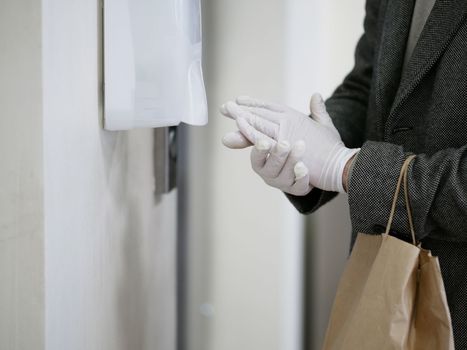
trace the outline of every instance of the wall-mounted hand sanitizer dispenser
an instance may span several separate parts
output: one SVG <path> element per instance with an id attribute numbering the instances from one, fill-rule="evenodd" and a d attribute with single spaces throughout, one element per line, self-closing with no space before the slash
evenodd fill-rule
<path id="1" fill-rule="evenodd" d="M 122 130 L 140 127 L 154 127 L 173 126 L 183 122 L 194 125 L 203 125 L 207 123 L 207 105 L 201 63 L 201 15 L 200 0 L 104 0 L 104 11 L 105 119 L 104 125 L 107 130 Z"/>

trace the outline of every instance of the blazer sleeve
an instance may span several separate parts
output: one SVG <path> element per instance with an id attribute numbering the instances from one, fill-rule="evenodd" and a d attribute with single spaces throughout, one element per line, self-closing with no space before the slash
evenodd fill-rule
<path id="1" fill-rule="evenodd" d="M 355 53 L 355 64 L 353 69 L 346 77 L 343 82 L 326 102 L 327 109 L 335 125 L 341 136 L 344 143 L 347 147 L 356 148 L 361 147 L 365 139 L 365 128 L 370 89 L 373 73 L 373 69 L 375 50 L 377 43 L 378 20 L 380 0 L 367 0 L 366 7 L 366 13 L 364 23 L 364 32 L 357 45 Z M 315 188 L 307 196 L 294 196 L 286 193 L 286 196 L 299 212 L 305 214 L 314 212 L 320 207 L 335 197 L 339 193 L 326 191 Z"/>
<path id="2" fill-rule="evenodd" d="M 452 148 L 441 150 L 431 155 L 425 154 L 420 154 L 411 162 L 408 172 L 409 195 L 415 229 L 418 240 L 428 237 L 450 241 L 467 242 L 467 145 L 459 148 Z M 405 152 L 402 146 L 383 142 L 367 141 L 362 147 L 356 158 L 349 184 L 349 197 L 350 213 L 352 224 L 356 231 L 366 233 L 376 232 L 376 227 L 386 227 L 395 189 L 402 163 L 411 153 Z M 410 232 L 402 188 L 398 199 L 392 230 L 409 238 Z"/>

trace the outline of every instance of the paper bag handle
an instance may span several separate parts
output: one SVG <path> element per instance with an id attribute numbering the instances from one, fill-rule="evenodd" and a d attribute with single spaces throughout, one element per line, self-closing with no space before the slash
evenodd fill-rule
<path id="1" fill-rule="evenodd" d="M 411 230 L 412 240 L 413 244 L 417 245 L 414 227 L 411 208 L 409 199 L 408 188 L 408 181 L 407 176 L 408 170 L 410 163 L 417 155 L 410 155 L 404 162 L 402 166 L 399 178 L 397 184 L 396 189 L 393 200 L 390 214 L 387 226 L 384 235 L 389 235 L 390 230 L 393 220 L 395 212 L 396 206 L 397 201 L 402 181 L 404 182 L 404 190 L 405 204 L 407 212 L 410 230 Z"/>

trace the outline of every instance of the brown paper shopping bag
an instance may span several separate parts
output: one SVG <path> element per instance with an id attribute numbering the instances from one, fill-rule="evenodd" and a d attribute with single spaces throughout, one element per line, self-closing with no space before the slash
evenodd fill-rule
<path id="1" fill-rule="evenodd" d="M 449 350 L 454 349 L 453 336 L 450 317 L 438 259 L 432 256 L 430 251 L 417 247 L 409 202 L 407 184 L 407 169 L 414 156 L 410 156 L 403 164 L 393 201 L 386 231 L 383 235 L 374 235 L 359 233 L 352 252 L 339 284 L 324 341 L 323 350 L 379 350 L 392 349 Z M 401 183 L 404 182 L 404 193 L 413 245 L 389 235 Z"/>

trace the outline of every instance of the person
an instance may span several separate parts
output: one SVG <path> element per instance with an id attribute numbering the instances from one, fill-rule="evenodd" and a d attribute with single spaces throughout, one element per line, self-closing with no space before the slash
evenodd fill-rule
<path id="1" fill-rule="evenodd" d="M 236 120 L 238 130 L 224 136 L 223 142 L 229 148 L 243 148 L 254 145 L 251 151 L 252 168 L 269 184 L 283 191 L 300 213 L 312 213 L 336 196 L 340 192 L 347 192 L 352 226 L 351 248 L 358 233 L 383 233 L 390 210 L 391 201 L 402 164 L 409 155 L 416 154 L 408 170 L 409 192 L 417 237 L 422 246 L 438 256 L 451 315 L 456 349 L 467 349 L 467 2 L 459 0 L 367 0 L 363 34 L 356 47 L 354 68 L 325 103 L 319 95 L 312 96 L 309 116 L 285 106 L 242 96 L 222 106 L 220 112 Z M 402 194 L 400 195 L 391 234 L 410 242 L 410 232 Z"/>

